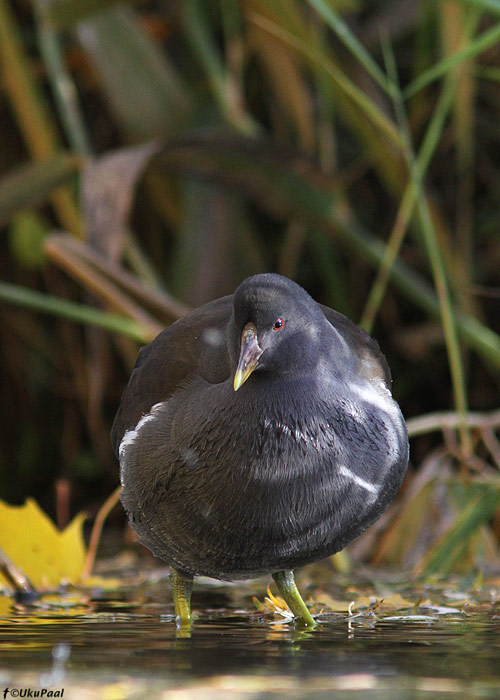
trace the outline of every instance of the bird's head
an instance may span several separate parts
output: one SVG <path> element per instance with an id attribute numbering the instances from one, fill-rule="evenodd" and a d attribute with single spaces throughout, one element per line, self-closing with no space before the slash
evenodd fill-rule
<path id="1" fill-rule="evenodd" d="M 276 274 L 260 274 L 247 279 L 238 287 L 233 296 L 233 312 L 228 329 L 228 340 L 234 374 L 234 390 L 238 390 L 254 372 L 271 374 L 278 376 L 292 373 L 301 374 L 316 365 L 321 354 L 321 337 L 327 322 L 321 310 L 311 297 L 293 281 Z"/>

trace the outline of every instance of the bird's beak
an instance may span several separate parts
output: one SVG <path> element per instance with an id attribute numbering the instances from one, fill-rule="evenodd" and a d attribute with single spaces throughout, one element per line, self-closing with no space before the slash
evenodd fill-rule
<path id="1" fill-rule="evenodd" d="M 240 339 L 240 353 L 237 368 L 235 373 L 233 385 L 236 392 L 249 377 L 256 368 L 258 364 L 259 359 L 263 352 L 258 343 L 256 326 L 252 323 L 247 323 L 243 329 Z"/>

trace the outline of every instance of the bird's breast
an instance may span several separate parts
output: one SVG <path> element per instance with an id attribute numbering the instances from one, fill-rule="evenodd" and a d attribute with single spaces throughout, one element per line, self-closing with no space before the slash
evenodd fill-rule
<path id="1" fill-rule="evenodd" d="M 222 392 L 219 387 L 209 391 L 210 400 L 199 402 L 188 411 L 183 408 L 176 417 L 172 433 L 177 448 L 189 464 L 197 464 L 202 472 L 215 478 L 220 474 L 221 478 L 260 479 L 264 481 L 300 479 L 317 476 L 322 472 L 335 473 L 340 483 L 344 482 L 350 472 L 360 485 L 364 473 L 364 483 L 382 482 L 386 471 L 401 458 L 401 454 L 406 448 L 406 433 L 399 409 L 388 392 L 382 393 L 360 391 L 353 401 L 339 393 L 317 391 L 310 397 L 306 391 L 301 395 L 290 392 L 286 394 L 248 392 L 238 397 L 239 392 Z"/>
<path id="2" fill-rule="evenodd" d="M 305 396 L 276 401 L 249 395 L 233 400 L 235 392 L 216 386 L 206 388 L 206 397 L 200 400 L 200 390 L 188 391 L 167 402 L 156 405 L 124 439 L 121 451 L 123 502 L 143 542 L 153 551 L 187 571 L 238 575 L 298 564 L 336 552 L 372 522 L 391 501 L 402 480 L 407 459 L 406 434 L 398 406 L 383 399 L 349 401 L 345 396 L 317 395 L 314 403 Z M 217 561 L 201 561 L 202 556 L 217 552 Z"/>

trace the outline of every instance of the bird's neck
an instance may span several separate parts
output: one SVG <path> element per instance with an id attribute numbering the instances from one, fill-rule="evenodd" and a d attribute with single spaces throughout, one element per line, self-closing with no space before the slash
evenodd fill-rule
<path id="1" fill-rule="evenodd" d="M 328 401 L 328 392 L 326 387 L 317 382 L 309 380 L 305 381 L 303 377 L 295 373 L 270 374 L 272 373 L 261 374 L 254 373 L 248 382 L 238 391 L 234 397 L 237 402 L 241 401 L 252 414 L 259 416 L 268 415 L 280 420 L 285 420 L 288 415 L 294 415 L 298 417 L 307 417 L 320 400 Z"/>

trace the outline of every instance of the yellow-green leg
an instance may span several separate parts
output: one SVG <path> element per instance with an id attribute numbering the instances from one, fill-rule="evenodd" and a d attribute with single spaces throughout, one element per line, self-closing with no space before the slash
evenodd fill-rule
<path id="1" fill-rule="evenodd" d="M 193 581 L 193 577 L 182 574 L 172 568 L 170 574 L 172 591 L 176 616 L 176 624 L 178 628 L 186 628 L 191 626 L 191 596 Z"/>
<path id="2" fill-rule="evenodd" d="M 281 594 L 292 612 L 300 622 L 309 627 L 313 627 L 317 624 L 305 604 L 301 596 L 295 583 L 293 571 L 280 571 L 273 574 L 273 578 Z"/>

